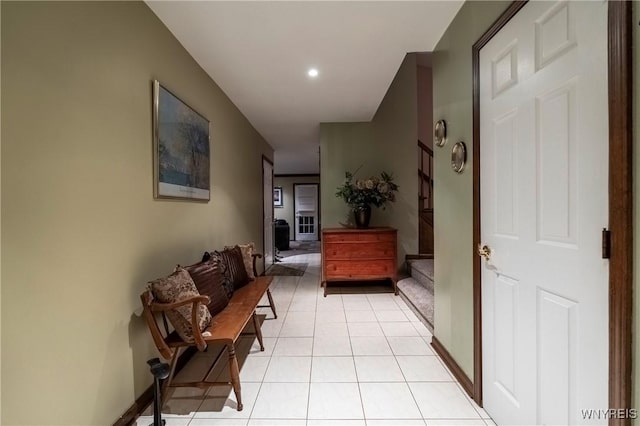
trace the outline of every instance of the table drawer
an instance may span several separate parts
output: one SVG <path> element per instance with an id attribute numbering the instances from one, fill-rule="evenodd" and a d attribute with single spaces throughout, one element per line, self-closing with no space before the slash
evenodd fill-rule
<path id="1" fill-rule="evenodd" d="M 396 232 L 382 232 L 368 233 L 364 232 L 360 233 L 352 232 L 346 232 L 344 233 L 329 233 L 323 234 L 323 241 L 330 242 L 379 242 L 383 241 L 392 242 L 396 241 Z"/>
<path id="2" fill-rule="evenodd" d="M 375 277 L 394 277 L 396 274 L 395 260 L 380 260 L 376 261 L 356 260 L 348 260 L 344 261 L 338 260 L 324 260 L 325 278 L 353 278 L 360 277 L 364 278 Z"/>
<path id="3" fill-rule="evenodd" d="M 381 242 L 353 243 L 326 243 L 323 249 L 323 253 L 326 260 L 347 259 L 395 259 L 395 243 L 390 241 L 379 241 Z"/>

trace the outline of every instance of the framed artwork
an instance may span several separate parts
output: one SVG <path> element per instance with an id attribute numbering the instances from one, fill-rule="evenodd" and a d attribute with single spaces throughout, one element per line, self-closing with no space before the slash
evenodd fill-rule
<path id="1" fill-rule="evenodd" d="M 274 201 L 274 207 L 283 207 L 283 200 L 282 187 L 274 187 L 274 193 L 273 197 Z"/>
<path id="2" fill-rule="evenodd" d="M 159 199 L 178 199 L 196 201 L 210 201 L 210 143 L 209 121 L 174 95 L 156 80 L 153 84 L 154 182 L 154 198 Z"/>

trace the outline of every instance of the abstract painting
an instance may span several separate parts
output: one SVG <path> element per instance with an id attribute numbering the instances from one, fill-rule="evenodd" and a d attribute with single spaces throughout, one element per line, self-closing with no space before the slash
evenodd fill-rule
<path id="1" fill-rule="evenodd" d="M 210 162 L 209 121 L 161 85 L 157 80 L 153 82 L 154 129 L 154 198 L 173 198 L 187 200 L 208 201 L 210 197 Z"/>

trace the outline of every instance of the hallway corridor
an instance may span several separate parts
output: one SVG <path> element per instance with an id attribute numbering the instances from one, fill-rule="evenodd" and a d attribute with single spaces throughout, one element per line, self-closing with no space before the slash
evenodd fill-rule
<path id="1" fill-rule="evenodd" d="M 268 309 L 261 309 L 261 314 L 266 315 L 262 327 L 265 351 L 261 352 L 253 336 L 242 337 L 238 347 L 244 411 L 236 411 L 235 397 L 229 386 L 219 386 L 208 389 L 186 388 L 174 390 L 163 411 L 168 426 L 241 425 L 305 426 L 358 426 L 493 425 L 487 414 L 470 400 L 430 347 L 431 334 L 415 316 L 401 298 L 389 293 L 365 293 L 365 287 L 360 294 L 331 294 L 324 298 L 320 286 L 320 254 L 309 254 L 291 257 L 286 260 L 309 264 L 303 277 L 275 277 L 271 288 L 279 315 L 277 321 Z M 180 380 L 205 371 L 210 358 L 219 352 L 219 348 L 210 348 L 208 352 L 197 354 L 179 375 Z M 211 375 L 229 376 L 225 362 L 221 362 Z M 152 417 L 145 416 L 138 419 L 137 425 L 144 426 L 152 423 Z"/>

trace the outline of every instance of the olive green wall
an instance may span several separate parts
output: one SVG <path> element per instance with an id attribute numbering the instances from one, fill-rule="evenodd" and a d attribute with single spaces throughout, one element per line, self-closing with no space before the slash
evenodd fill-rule
<path id="1" fill-rule="evenodd" d="M 418 153 L 417 149 L 418 129 L 418 72 L 415 54 L 407 54 L 372 120 L 373 132 L 376 144 L 376 152 L 378 164 L 377 173 L 383 170 L 393 174 L 394 180 L 399 186 L 396 200 L 384 211 L 374 209 L 373 217 L 377 217 L 378 223 L 391 226 L 398 230 L 398 265 L 404 264 L 405 254 L 418 254 L 418 182 L 417 175 Z"/>
<path id="2" fill-rule="evenodd" d="M 170 273 L 176 263 L 191 263 L 198 260 L 204 250 L 247 240 L 262 241 L 262 154 L 273 159 L 273 150 L 143 2 L 1 2 L 2 94 L 2 217 L 2 423 L 8 425 L 44 424 L 110 425 L 152 381 L 145 360 L 158 356 L 140 314 L 139 295 L 148 280 Z M 205 203 L 153 200 L 152 181 L 152 135 L 151 80 L 157 79 L 211 121 L 211 202 Z"/>
<path id="3" fill-rule="evenodd" d="M 319 176 L 287 176 L 285 177 L 275 176 L 274 181 L 274 186 L 279 186 L 283 188 L 283 208 L 274 208 L 274 219 L 285 219 L 288 223 L 290 227 L 290 240 L 294 240 L 294 227 L 295 223 L 294 202 L 294 184 L 316 183 L 320 184 L 320 180 Z M 319 210 L 319 218 L 320 226 L 322 226 L 322 221 Z"/>
<path id="4" fill-rule="evenodd" d="M 640 329 L 640 3 L 634 1 L 633 6 L 634 11 L 633 26 L 633 42 L 634 68 L 633 72 L 634 80 L 634 103 L 633 107 L 634 127 L 634 165 L 633 169 L 634 177 L 634 222 L 633 224 L 635 232 L 634 239 L 634 269 L 635 273 L 634 288 L 634 314 L 635 323 L 633 340 L 634 348 L 633 366 L 634 370 L 634 405 L 633 407 L 640 410 L 640 389 L 637 387 L 640 382 L 640 336 L 637 334 Z M 639 424 L 637 420 L 633 423 Z"/>
<path id="5" fill-rule="evenodd" d="M 445 119 L 447 124 L 448 142 L 443 148 L 434 147 L 434 207 L 435 295 L 434 334 L 470 378 L 473 378 L 473 300 L 472 287 L 473 283 L 472 268 L 473 255 L 472 246 L 472 159 L 470 154 L 473 150 L 472 127 L 472 45 L 507 7 L 510 2 L 478 2 L 465 2 L 435 48 L 432 57 L 434 121 Z M 450 154 L 452 146 L 456 141 L 464 141 L 467 146 L 468 158 L 467 167 L 462 174 L 455 173 L 450 166 Z"/>
<path id="6" fill-rule="evenodd" d="M 321 123 L 320 128 L 320 171 L 321 213 L 324 227 L 336 227 L 353 221 L 348 209 L 343 201 L 335 197 L 336 188 L 344 182 L 346 171 L 355 172 L 359 167 L 358 176 L 367 176 L 373 173 L 379 172 L 376 167 L 377 163 L 371 123 L 367 122 L 359 123 Z M 372 221 L 379 219 L 375 210 L 372 216 Z"/>
<path id="7" fill-rule="evenodd" d="M 1 300 L 2 288 L 2 246 L 0 242 L 0 425 L 2 424 L 2 385 L 1 387 L 2 379 L 2 366 L 1 362 L 2 356 L 1 341 L 2 343 L 1 332 L 2 328 L 1 324 L 2 312 L 1 306 L 2 306 Z M 1 156 L 2 149 L 1 136 L 2 132 L 0 131 L 0 241 L 2 240 L 2 201 L 1 190 L 2 186 L 1 182 L 2 170 L 1 163 L 2 165 L 2 154 Z M 1 51 L 2 51 L 0 42 L 0 82 L 2 74 L 1 70 L 2 68 Z M 0 6 L 0 33 L 1 35 L 2 27 L 1 23 L 2 21 L 2 9 Z M 0 115 L 0 129 L 2 125 L 1 114 Z M 1 93 L 1 83 L 0 86 L 0 99 L 2 98 Z"/>
<path id="8" fill-rule="evenodd" d="M 416 175 L 418 158 L 417 149 L 417 67 L 415 54 L 407 54 L 371 122 L 367 123 L 321 123 L 320 130 L 321 162 L 321 198 L 323 227 L 333 227 L 353 221 L 348 207 L 343 200 L 335 197 L 336 188 L 344 182 L 346 170 L 353 172 L 361 166 L 356 177 L 365 177 L 378 174 L 383 171 L 393 174 L 394 180 L 400 187 L 395 202 L 388 205 L 386 210 L 373 208 L 371 226 L 391 226 L 398 229 L 398 263 L 403 264 L 405 254 L 418 252 L 418 231 L 417 204 L 418 184 Z"/>

